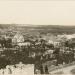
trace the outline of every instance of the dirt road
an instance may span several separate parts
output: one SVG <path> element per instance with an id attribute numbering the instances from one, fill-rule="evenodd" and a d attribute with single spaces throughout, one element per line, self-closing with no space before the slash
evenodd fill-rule
<path id="1" fill-rule="evenodd" d="M 75 65 L 71 65 L 73 66 L 63 67 L 63 65 L 61 69 L 57 69 L 49 73 L 51 74 L 54 75 L 52 74 L 56 74 L 59 75 L 57 74 L 63 75 L 64 74 L 68 75 L 72 75 L 71 70 L 74 69 L 75 69 Z"/>

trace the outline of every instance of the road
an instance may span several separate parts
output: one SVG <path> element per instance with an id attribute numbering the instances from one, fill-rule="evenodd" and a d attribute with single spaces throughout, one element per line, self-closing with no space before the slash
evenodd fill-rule
<path id="1" fill-rule="evenodd" d="M 68 75 L 72 75 L 71 70 L 74 69 L 75 69 L 75 65 L 70 66 L 64 67 L 63 68 L 63 65 L 61 69 L 57 69 L 49 73 L 51 74 L 54 75 L 52 74 L 56 74 L 59 75 L 57 74 L 63 75 L 64 74 Z M 64 72 L 62 73 L 59 72 Z"/>

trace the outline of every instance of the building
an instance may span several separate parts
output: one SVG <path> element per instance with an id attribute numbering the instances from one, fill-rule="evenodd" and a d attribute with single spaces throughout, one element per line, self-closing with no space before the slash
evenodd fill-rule
<path id="1" fill-rule="evenodd" d="M 24 38 L 23 35 L 22 35 L 18 33 L 13 37 L 12 42 L 15 43 L 23 43 L 24 42 Z"/>

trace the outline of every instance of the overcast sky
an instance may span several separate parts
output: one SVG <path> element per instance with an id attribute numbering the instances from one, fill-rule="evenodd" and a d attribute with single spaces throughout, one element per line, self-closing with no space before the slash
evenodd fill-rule
<path id="1" fill-rule="evenodd" d="M 29 24 L 40 25 L 44 25 L 42 24 L 46 25 L 50 25 L 48 24 L 53 25 L 75 25 L 75 1 L 0 1 L 0 23 L 5 23 L 3 24 L 9 23 L 9 24 L 13 23 L 24 24 Z"/>

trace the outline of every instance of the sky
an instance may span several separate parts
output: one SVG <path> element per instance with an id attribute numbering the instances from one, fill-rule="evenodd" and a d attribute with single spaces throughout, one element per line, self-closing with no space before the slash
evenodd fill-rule
<path id="1" fill-rule="evenodd" d="M 11 1 L 13 0 L 9 1 L 0 1 L 0 24 L 13 24 L 11 23 L 18 24 L 26 24 L 41 25 L 75 25 L 75 1 L 66 1 L 68 0 L 64 1 L 58 1 L 60 0 L 56 1 L 50 1 L 46 0 L 48 1 L 43 0 L 39 1 L 35 0 L 37 1 L 31 0 L 33 1 L 28 0 L 28 1 L 26 0 L 22 1 L 24 0 L 20 1 L 21 0 L 17 1 L 18 0 L 14 1 L 15 0 Z"/>

